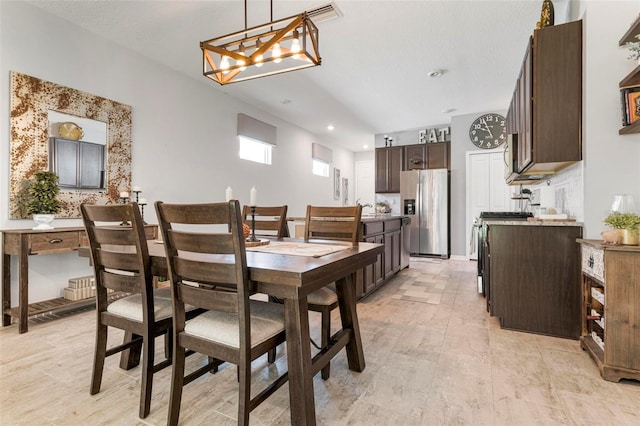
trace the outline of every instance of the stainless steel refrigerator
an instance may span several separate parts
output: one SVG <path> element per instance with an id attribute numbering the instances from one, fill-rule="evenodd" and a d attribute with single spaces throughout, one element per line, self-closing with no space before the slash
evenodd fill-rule
<path id="1" fill-rule="evenodd" d="M 444 258 L 450 258 L 450 217 L 449 208 L 450 204 L 449 173 L 448 169 L 432 169 L 430 170 L 417 170 L 401 172 L 400 186 L 401 206 L 403 213 L 411 218 L 410 251 L 412 255 L 437 256 Z"/>

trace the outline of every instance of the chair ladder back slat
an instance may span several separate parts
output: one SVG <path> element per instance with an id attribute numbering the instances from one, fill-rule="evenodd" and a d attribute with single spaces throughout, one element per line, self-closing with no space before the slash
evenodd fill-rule
<path id="1" fill-rule="evenodd" d="M 93 230 L 96 242 L 102 245 L 136 245 L 136 235 L 130 226 L 112 227 L 113 226 L 105 227 L 96 226 Z"/>
<path id="2" fill-rule="evenodd" d="M 102 286 L 111 290 L 129 293 L 141 293 L 141 279 L 140 275 L 124 275 L 106 271 L 101 271 L 100 276 Z"/>
<path id="3" fill-rule="evenodd" d="M 218 224 L 228 224 L 229 220 L 228 211 L 223 211 L 214 207 L 217 205 L 227 205 L 227 203 L 195 204 L 172 204 L 162 203 L 164 214 L 164 221 L 168 223 L 202 225 L 209 224 L 213 225 Z"/>
<path id="4" fill-rule="evenodd" d="M 123 253 L 115 252 L 103 249 L 96 250 L 98 262 L 103 268 L 134 272 L 139 272 L 141 265 L 138 253 Z"/>
<path id="5" fill-rule="evenodd" d="M 231 234 L 195 233 L 180 231 L 173 229 L 168 231 L 168 239 L 173 249 L 180 251 L 199 253 L 234 254 L 234 242 Z"/>
<path id="6" fill-rule="evenodd" d="M 182 280 L 215 284 L 224 284 L 236 286 L 236 282 L 237 278 L 236 273 L 236 265 L 233 263 L 222 263 L 204 262 L 178 257 L 173 259 L 173 265 L 175 274 L 182 282 Z"/>
<path id="7" fill-rule="evenodd" d="M 237 313 L 239 304 L 238 296 L 237 292 L 216 290 L 207 288 L 202 288 L 180 283 L 178 287 L 178 298 L 181 302 L 206 309 L 233 313 Z"/>

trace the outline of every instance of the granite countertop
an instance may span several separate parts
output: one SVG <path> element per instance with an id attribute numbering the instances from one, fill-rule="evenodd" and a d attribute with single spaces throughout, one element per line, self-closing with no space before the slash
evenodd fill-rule
<path id="1" fill-rule="evenodd" d="M 482 223 L 490 225 L 506 225 L 529 226 L 577 226 L 582 227 L 584 223 L 573 221 L 559 221 L 555 220 L 551 221 L 543 220 L 530 221 L 522 220 L 487 220 Z"/>
<path id="2" fill-rule="evenodd" d="M 404 218 L 410 216 L 388 213 L 382 213 L 378 214 L 372 214 L 362 215 L 361 220 L 363 222 L 372 222 L 388 220 L 393 219 L 399 219 Z M 286 221 L 303 222 L 307 219 L 304 217 L 298 217 L 292 216 L 294 217 L 288 217 Z M 339 218 L 331 218 L 337 221 L 342 220 Z"/>

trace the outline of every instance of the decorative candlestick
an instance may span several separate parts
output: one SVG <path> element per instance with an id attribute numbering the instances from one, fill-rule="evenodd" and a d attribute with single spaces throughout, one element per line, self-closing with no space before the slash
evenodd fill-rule
<path id="1" fill-rule="evenodd" d="M 249 242 L 254 242 L 259 241 L 255 236 L 255 212 L 256 208 L 255 206 L 251 206 L 251 217 L 252 215 L 251 223 L 251 227 L 252 231 L 251 236 L 246 240 Z"/>
<path id="2" fill-rule="evenodd" d="M 132 191 L 135 195 L 135 199 L 136 203 L 139 203 L 139 195 L 142 191 L 141 187 L 135 186 L 132 189 Z"/>
<path id="3" fill-rule="evenodd" d="M 129 193 L 125 191 L 121 191 L 123 192 L 120 192 L 118 200 L 120 204 L 126 204 L 129 200 Z M 122 221 L 120 225 L 123 226 L 127 226 L 130 224 L 126 221 Z"/>
<path id="4" fill-rule="evenodd" d="M 144 198 L 140 198 L 139 203 L 138 203 L 140 207 L 141 211 L 141 217 L 144 225 L 147 225 L 146 221 L 144 219 L 144 208 L 147 203 L 147 200 Z"/>

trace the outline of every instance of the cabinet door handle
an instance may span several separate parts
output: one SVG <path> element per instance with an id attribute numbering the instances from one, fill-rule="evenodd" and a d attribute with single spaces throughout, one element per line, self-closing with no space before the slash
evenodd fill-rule
<path id="1" fill-rule="evenodd" d="M 593 268 L 594 264 L 594 261 L 593 254 L 591 254 L 588 260 L 588 264 L 589 268 Z"/>
<path id="2" fill-rule="evenodd" d="M 56 238 L 49 240 L 49 243 L 52 244 L 62 243 L 63 241 L 64 240 L 59 238 Z"/>

